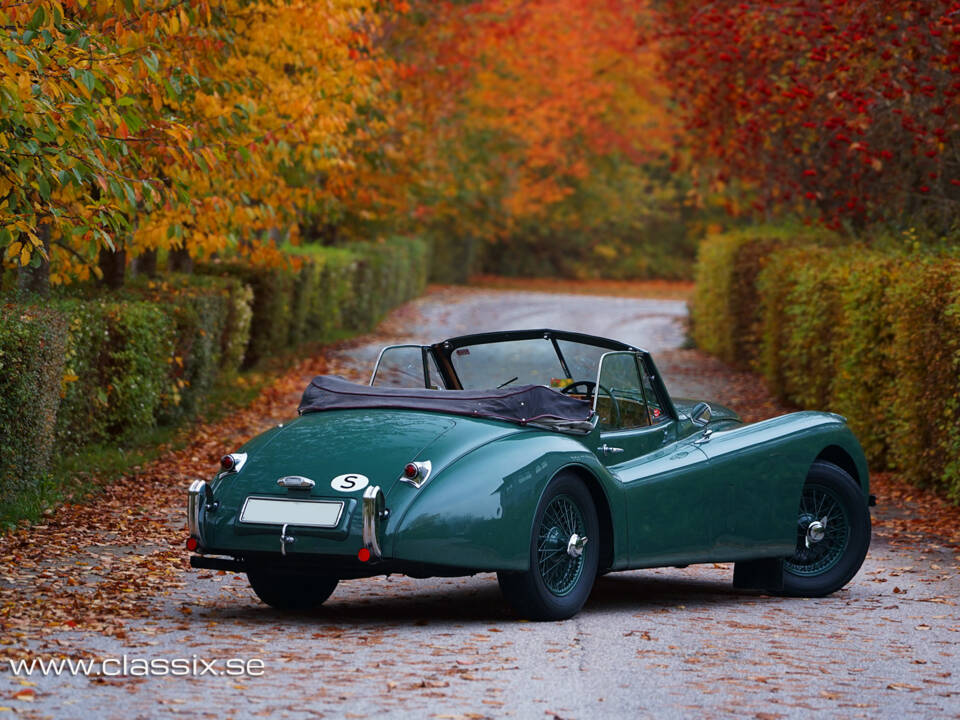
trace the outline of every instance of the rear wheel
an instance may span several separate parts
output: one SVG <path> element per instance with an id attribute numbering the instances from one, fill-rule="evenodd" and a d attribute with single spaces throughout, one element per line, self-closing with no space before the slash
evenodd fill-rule
<path id="1" fill-rule="evenodd" d="M 579 611 L 588 598 L 597 574 L 599 551 L 599 523 L 591 495 L 581 480 L 572 474 L 560 474 L 552 480 L 545 491 L 535 514 L 529 552 L 530 569 L 525 572 L 499 572 L 498 579 L 502 592 L 511 606 L 522 616 L 536 620 L 557 620 L 569 618 Z"/>
<path id="2" fill-rule="evenodd" d="M 846 585 L 860 569 L 869 547 L 871 532 L 871 522 L 867 503 L 859 486 L 847 472 L 832 463 L 818 461 L 812 465 L 803 489 L 798 512 L 797 543 L 794 555 L 784 561 L 783 586 L 782 595 L 803 597 L 818 597 L 830 594 Z"/>
<path id="3" fill-rule="evenodd" d="M 284 573 L 267 569 L 252 569 L 247 572 L 248 579 L 254 592 L 262 602 L 278 610 L 289 611 L 303 611 L 318 607 L 331 596 L 339 582 L 338 578 L 317 575 Z"/>

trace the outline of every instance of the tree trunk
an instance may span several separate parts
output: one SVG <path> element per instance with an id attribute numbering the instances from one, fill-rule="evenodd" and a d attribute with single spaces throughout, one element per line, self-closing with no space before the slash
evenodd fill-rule
<path id="1" fill-rule="evenodd" d="M 175 272 L 192 273 L 193 267 L 193 260 L 188 251 L 183 244 L 171 248 L 168 254 L 167 267 L 168 271 Z"/>
<path id="2" fill-rule="evenodd" d="M 19 294 L 23 296 L 34 294 L 44 297 L 49 297 L 50 285 L 49 279 L 50 273 L 49 255 L 50 251 L 50 238 L 52 226 L 48 223 L 43 223 L 37 227 L 37 235 L 41 242 L 46 257 L 41 256 L 39 266 L 28 266 L 19 268 L 17 283 Z M 35 248 L 34 253 L 39 256 L 39 252 Z"/>
<path id="3" fill-rule="evenodd" d="M 157 262 L 158 254 L 156 249 L 142 251 L 142 253 L 131 260 L 131 274 L 139 276 L 140 275 L 153 278 L 157 276 Z"/>
<path id="4" fill-rule="evenodd" d="M 101 247 L 98 258 L 98 264 L 102 273 L 101 283 L 111 289 L 117 289 L 123 286 L 125 278 L 126 266 L 126 250 L 122 248 L 115 250 L 111 250 L 106 247 Z"/>

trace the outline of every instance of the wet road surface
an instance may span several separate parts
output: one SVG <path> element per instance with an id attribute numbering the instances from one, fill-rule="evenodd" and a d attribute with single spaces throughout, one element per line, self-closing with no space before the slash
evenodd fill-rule
<path id="1" fill-rule="evenodd" d="M 24 717 L 97 718 L 209 717 L 340 718 L 360 717 L 515 718 L 775 718 L 827 713 L 843 717 L 960 717 L 960 549 L 923 533 L 877 533 L 863 570 L 847 588 L 826 599 L 785 599 L 732 589 L 732 564 L 625 572 L 600 577 L 588 603 L 576 618 L 555 624 L 518 621 L 502 600 L 494 576 L 417 580 L 399 576 L 342 582 L 330 600 L 316 612 L 287 617 L 258 603 L 244 577 L 207 571 L 176 571 L 168 592 L 155 597 L 153 618 L 126 620 L 124 633 L 55 631 L 17 637 L 16 644 L 38 652 L 88 653 L 104 658 L 200 658 L 223 665 L 228 658 L 263 660 L 263 675 L 179 677 L 28 677 L 0 671 L 0 708 Z M 500 328 L 553 327 L 610 336 L 651 350 L 673 394 L 710 398 L 735 406 L 738 391 L 715 361 L 683 348 L 684 302 L 451 289 L 440 289 L 394 313 L 372 343 L 360 338 L 335 356 L 337 371 L 365 380 L 383 342 L 430 342 L 454 335 Z M 140 552 L 117 541 L 97 552 Z M 182 525 L 180 507 L 169 507 L 170 523 Z"/>

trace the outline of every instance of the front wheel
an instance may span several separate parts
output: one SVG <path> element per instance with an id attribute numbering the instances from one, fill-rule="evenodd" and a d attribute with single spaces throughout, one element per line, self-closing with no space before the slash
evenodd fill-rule
<path id="1" fill-rule="evenodd" d="M 581 609 L 590 594 L 597 574 L 599 555 L 599 522 L 590 491 L 576 475 L 563 473 L 554 478 L 546 488 L 535 513 L 529 551 L 530 569 L 525 572 L 498 572 L 498 580 L 503 594 L 511 606 L 522 616 L 534 620 L 559 620 L 571 617 Z"/>
<path id="2" fill-rule="evenodd" d="M 798 514 L 797 543 L 794 555 L 784 561 L 783 584 L 782 594 L 797 597 L 821 597 L 832 593 L 846 585 L 859 570 L 865 558 L 871 539 L 871 523 L 868 505 L 859 486 L 847 472 L 832 463 L 818 461 L 812 465 L 803 488 Z"/>
<path id="3" fill-rule="evenodd" d="M 253 590 L 261 601 L 277 610 L 288 611 L 304 611 L 318 607 L 331 596 L 339 582 L 338 578 L 320 575 L 294 574 L 258 568 L 249 570 L 247 576 Z"/>

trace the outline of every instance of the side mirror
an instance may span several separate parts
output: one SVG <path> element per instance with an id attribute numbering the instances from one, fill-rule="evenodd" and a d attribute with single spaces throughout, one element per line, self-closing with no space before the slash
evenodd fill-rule
<path id="1" fill-rule="evenodd" d="M 712 416 L 712 408 L 705 402 L 700 402 L 691 410 L 691 419 L 693 423 L 699 426 L 704 426 L 708 424 Z"/>

